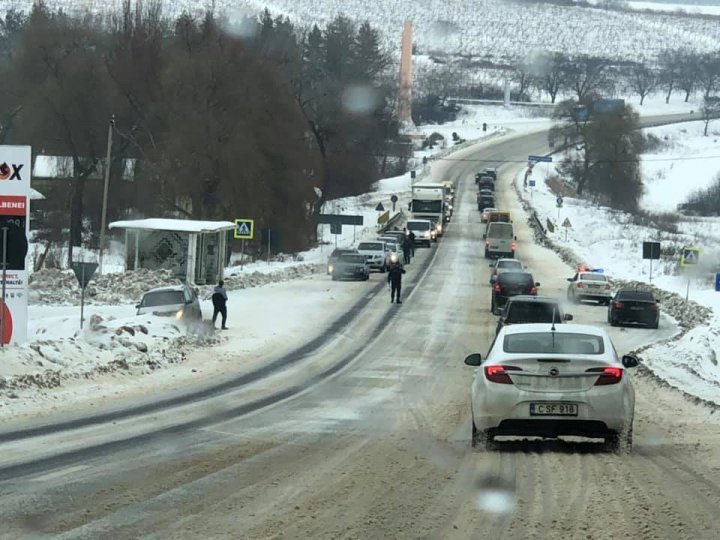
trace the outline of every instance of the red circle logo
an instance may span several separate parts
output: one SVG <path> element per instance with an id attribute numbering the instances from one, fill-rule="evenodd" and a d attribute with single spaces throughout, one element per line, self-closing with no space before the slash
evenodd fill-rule
<path id="1" fill-rule="evenodd" d="M 3 181 L 8 179 L 11 175 L 11 167 L 5 162 L 3 162 L 0 166 L 0 181 Z"/>
<path id="2" fill-rule="evenodd" d="M 10 309 L 5 302 L 0 301 L 4 313 L 4 317 L 2 333 L 2 344 L 9 344 L 11 340 L 13 331 L 13 321 Z"/>

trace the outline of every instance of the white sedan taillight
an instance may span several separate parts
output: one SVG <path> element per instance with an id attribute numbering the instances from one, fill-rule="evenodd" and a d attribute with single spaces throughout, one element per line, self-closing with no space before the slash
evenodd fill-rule
<path id="1" fill-rule="evenodd" d="M 620 382 L 622 378 L 623 369 L 615 367 L 606 367 L 604 368 L 600 367 L 598 368 L 592 368 L 587 370 L 587 372 L 596 372 L 600 375 L 595 383 L 596 386 L 601 385 L 607 385 L 616 384 Z"/>
<path id="2" fill-rule="evenodd" d="M 507 372 L 510 371 L 521 371 L 521 369 L 514 366 L 494 365 L 484 366 L 485 376 L 489 381 L 502 384 L 514 384 Z"/>

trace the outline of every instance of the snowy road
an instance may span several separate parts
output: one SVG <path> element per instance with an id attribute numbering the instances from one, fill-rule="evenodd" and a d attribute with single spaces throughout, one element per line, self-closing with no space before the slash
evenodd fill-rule
<path id="1" fill-rule="evenodd" d="M 650 381 L 636 376 L 637 403 L 634 453 L 628 457 L 605 454 L 596 443 L 546 442 L 506 442 L 497 453 L 470 452 L 469 386 L 473 371 L 461 363 L 467 352 L 485 352 L 494 332 L 495 319 L 489 312 L 488 268 L 480 248 L 481 234 L 471 173 L 488 165 L 546 151 L 542 132 L 487 144 L 437 168 L 461 180 L 460 201 L 450 229 L 436 249 L 424 250 L 412 266 L 404 306 L 391 306 L 383 289 L 338 333 L 304 359 L 253 384 L 207 400 L 102 425 L 28 439 L 0 443 L 0 515 L 3 537 L 50 535 L 67 538 L 135 538 L 141 536 L 184 538 L 379 538 L 384 537 L 505 538 L 716 538 L 716 509 L 720 503 L 720 423 L 709 411 Z M 519 256 L 530 266 L 543 294 L 562 294 L 571 271 L 554 253 L 533 244 L 530 229 L 518 218 Z M 663 319 L 659 330 L 611 329 L 619 353 L 672 335 L 676 330 L 670 319 Z M 509 184 L 520 163 L 501 165 L 500 202 L 518 217 L 522 213 Z M 587 305 L 571 307 L 576 321 L 604 324 L 605 308 Z M 251 407 L 266 400 L 267 408 Z"/>

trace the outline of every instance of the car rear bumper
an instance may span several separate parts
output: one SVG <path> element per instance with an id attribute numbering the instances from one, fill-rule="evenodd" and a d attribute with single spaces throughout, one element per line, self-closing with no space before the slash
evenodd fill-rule
<path id="1" fill-rule="evenodd" d="M 499 389 L 500 396 L 486 387 L 482 388 L 474 398 L 473 415 L 475 426 L 480 430 L 494 429 L 502 430 L 509 435 L 545 436 L 551 437 L 562 435 L 593 436 L 586 433 L 598 433 L 594 436 L 602 437 L 606 432 L 623 430 L 632 423 L 634 402 L 630 396 L 625 394 L 622 388 L 602 387 L 594 387 L 589 393 L 581 392 L 554 393 L 550 392 L 533 392 L 520 390 L 508 384 L 508 388 Z M 530 403 L 544 403 L 542 402 L 577 404 L 577 416 L 535 416 L 530 414 Z M 486 392 L 482 397 L 480 392 Z"/>
<path id="2" fill-rule="evenodd" d="M 626 311 L 613 311 L 612 315 L 615 320 L 619 322 L 647 324 L 653 324 L 658 321 L 659 317 L 657 313 L 653 312 L 642 312 Z"/>

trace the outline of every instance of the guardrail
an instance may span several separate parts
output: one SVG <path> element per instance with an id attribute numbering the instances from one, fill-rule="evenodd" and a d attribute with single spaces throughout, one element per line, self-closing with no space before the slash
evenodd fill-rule
<path id="1" fill-rule="evenodd" d="M 401 210 L 399 210 L 384 224 L 378 227 L 378 232 L 381 233 L 386 231 L 390 229 L 395 226 L 397 226 L 403 222 L 405 218 L 405 213 Z"/>

